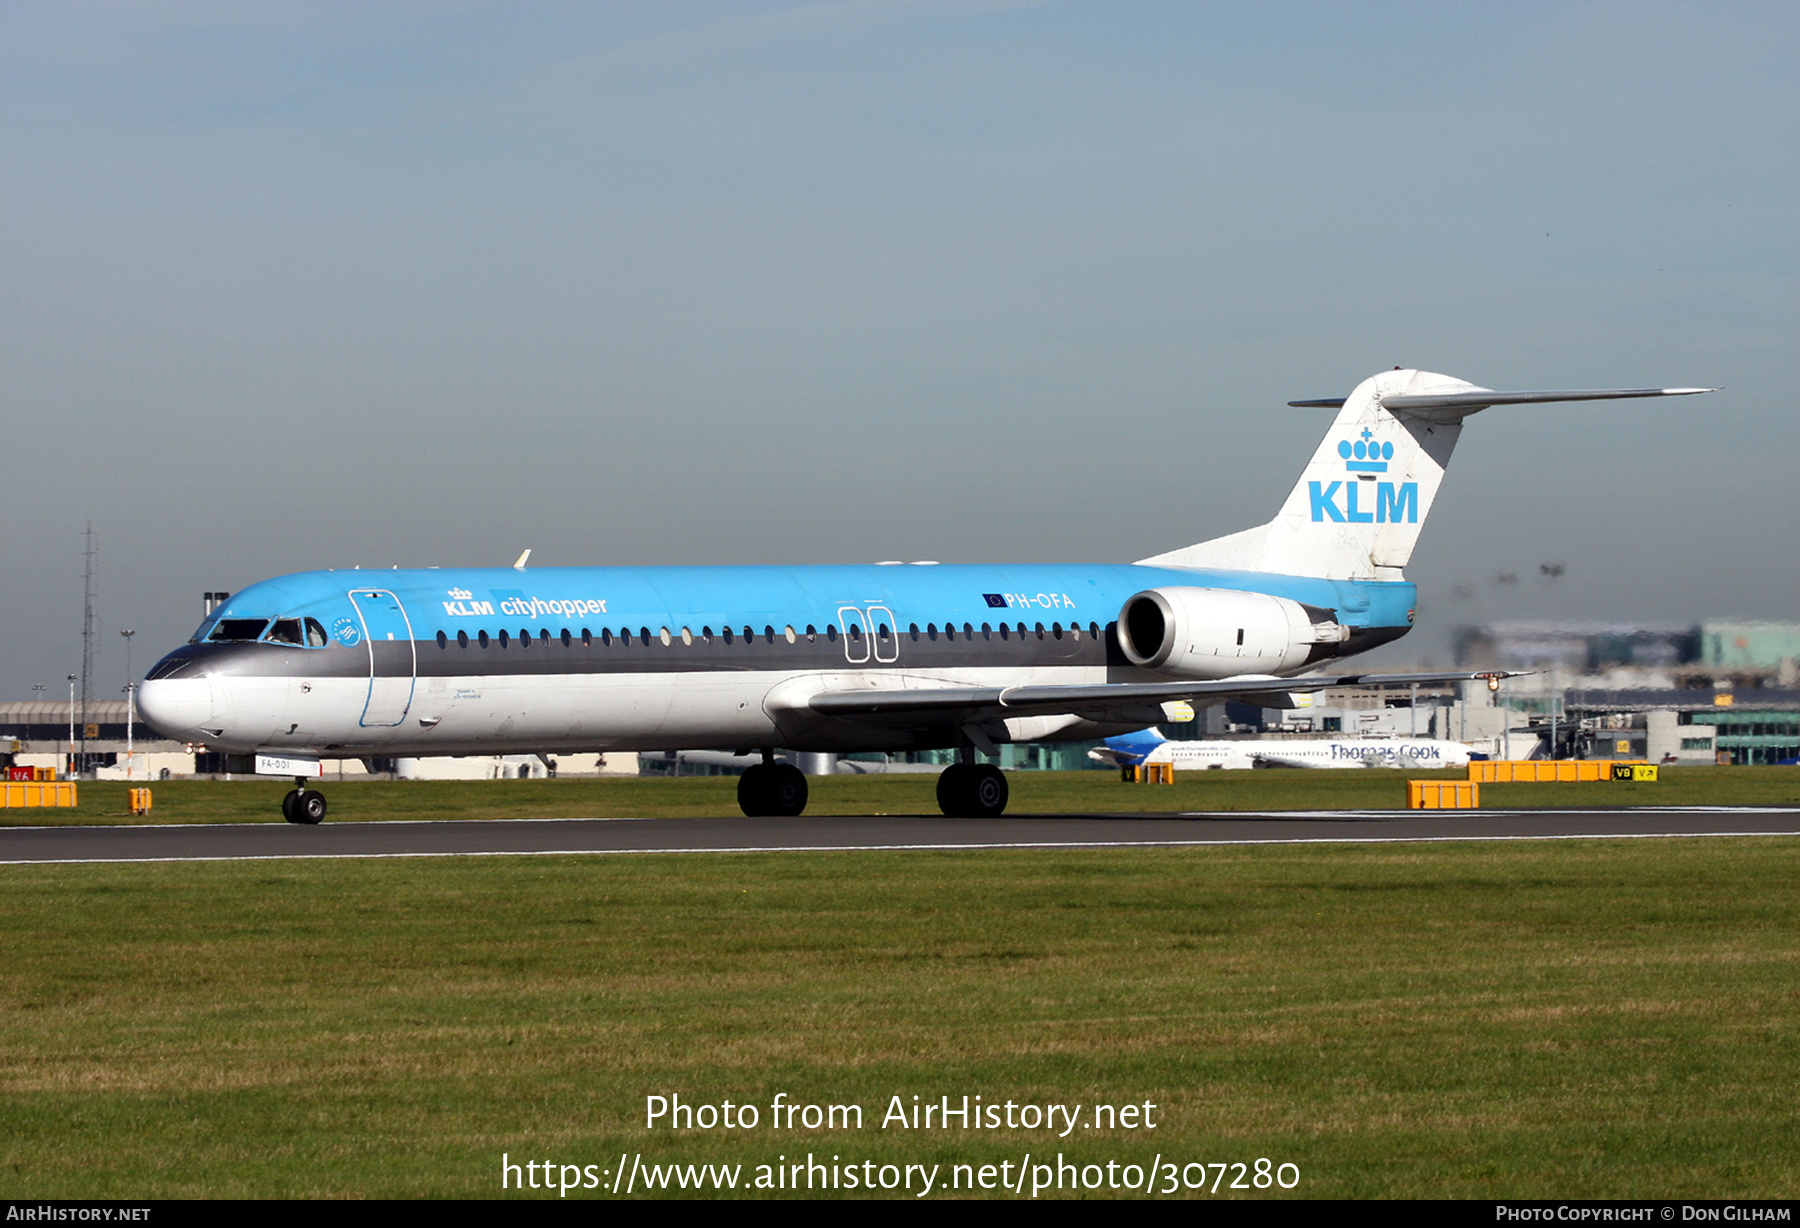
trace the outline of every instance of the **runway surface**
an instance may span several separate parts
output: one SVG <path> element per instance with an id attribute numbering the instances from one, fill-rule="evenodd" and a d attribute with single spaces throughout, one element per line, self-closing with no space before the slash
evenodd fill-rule
<path id="1" fill-rule="evenodd" d="M 1470 812 L 1246 812 L 1170 815 L 1022 815 L 983 820 L 922 816 L 760 818 L 591 819 L 344 823 L 305 827 L 280 823 L 159 826 L 0 828 L 0 864 L 307 858 L 993 848 L 1167 847 L 1233 844 L 1800 835 L 1800 810 L 1792 808 L 1670 808 L 1615 810 L 1486 810 Z"/>

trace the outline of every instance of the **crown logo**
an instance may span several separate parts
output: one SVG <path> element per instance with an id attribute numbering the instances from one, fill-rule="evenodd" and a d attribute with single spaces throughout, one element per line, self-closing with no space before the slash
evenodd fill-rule
<path id="1" fill-rule="evenodd" d="M 458 600 L 465 600 L 471 598 L 472 594 L 469 590 L 458 588 L 453 588 L 448 591 L 448 595 L 452 598 Z"/>
<path id="2" fill-rule="evenodd" d="M 1340 456 L 1346 460 L 1346 471 L 1358 473 L 1385 473 L 1388 468 L 1387 461 L 1393 457 L 1394 445 L 1390 442 L 1385 443 L 1373 441 L 1373 433 L 1369 428 L 1364 428 L 1359 439 L 1353 442 L 1348 440 L 1340 441 L 1336 447 Z"/>

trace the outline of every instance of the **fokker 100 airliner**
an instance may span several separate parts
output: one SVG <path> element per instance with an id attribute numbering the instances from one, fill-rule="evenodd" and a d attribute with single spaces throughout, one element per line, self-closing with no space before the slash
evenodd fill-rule
<path id="1" fill-rule="evenodd" d="M 1430 372 L 1396 368 L 1364 380 L 1347 398 L 1289 403 L 1338 409 L 1333 425 L 1275 518 L 1257 527 L 1127 564 L 628 567 L 457 569 L 309 572 L 258 582 L 236 593 L 148 673 L 138 695 L 143 717 L 162 735 L 254 761 L 254 771 L 296 778 L 282 811 L 293 822 L 320 822 L 327 799 L 309 784 L 325 758 L 690 749 L 761 750 L 763 759 L 740 777 L 739 802 L 746 815 L 799 815 L 807 801 L 807 779 L 774 750 L 842 752 L 957 748 L 959 758 L 940 775 L 936 795 L 946 815 L 999 815 L 1008 801 L 1005 776 L 982 759 L 1004 742 L 1096 740 L 1157 724 L 1176 706 L 1242 699 L 1278 708 L 1289 694 L 1342 685 L 1466 680 L 1489 673 L 1297 674 L 1399 638 L 1414 624 L 1415 588 L 1403 574 L 1466 417 L 1492 405 L 1678 395 L 1711 390 L 1687 388 L 1498 392 Z"/>

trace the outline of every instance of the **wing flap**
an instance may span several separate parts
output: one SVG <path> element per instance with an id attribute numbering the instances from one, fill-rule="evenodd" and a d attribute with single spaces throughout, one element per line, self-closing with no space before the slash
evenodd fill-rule
<path id="1" fill-rule="evenodd" d="M 1095 721 L 1131 721 L 1152 711 L 1157 705 L 1181 699 L 1202 707 L 1235 699 L 1257 702 L 1296 692 L 1310 692 L 1334 687 L 1427 684 L 1506 678 L 1516 675 L 1503 671 L 1439 673 L 1310 675 L 1296 678 L 1250 677 L 1209 681 L 1067 685 L 1027 685 L 1008 687 L 885 688 L 817 693 L 807 697 L 804 707 L 819 715 L 907 725 L 1025 716 L 1076 715 Z M 1152 714 L 1146 724 L 1163 718 Z"/>

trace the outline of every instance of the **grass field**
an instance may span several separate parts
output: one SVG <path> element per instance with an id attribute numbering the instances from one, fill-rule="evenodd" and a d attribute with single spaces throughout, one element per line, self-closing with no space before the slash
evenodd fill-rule
<path id="1" fill-rule="evenodd" d="M 0 1195 L 11 1197 L 499 1195 L 501 1155 L 612 1169 L 623 1151 L 656 1162 L 757 1163 L 812 1153 L 855 1163 L 994 1164 L 1062 1152 L 1077 1164 L 1269 1160 L 1299 1166 L 1298 1196 L 1572 1197 L 1793 1196 L 1800 1191 L 1795 1076 L 1800 1036 L 1800 840 L 1758 838 L 1383 846 L 513 858 L 0 867 Z M 1046 1103 L 1156 1103 L 1157 1130 L 902 1131 L 878 1126 L 890 1096 Z M 678 1092 L 688 1101 L 762 1104 L 764 1121 L 752 1131 L 645 1130 L 645 1096 Z M 769 1130 L 766 1107 L 779 1091 L 796 1100 L 862 1105 L 862 1131 Z M 526 783 L 484 793 L 593 800 L 608 786 Z M 1092 798 L 1151 795 L 1098 780 Z"/>
<path id="2" fill-rule="evenodd" d="M 675 817 L 736 814 L 736 778 L 655 778 L 621 777 L 513 781 L 435 782 L 362 780 L 321 782 L 332 808 L 327 822 L 433 818 Z M 1402 809 L 1405 778 L 1463 778 L 1463 773 L 1288 769 L 1183 773 L 1171 786 L 1125 785 L 1111 772 L 1018 772 L 1009 774 L 1012 814 L 1287 809 Z M 1657 805 L 1800 805 L 1800 768 L 1665 768 L 1658 784 L 1499 784 L 1482 786 L 1483 805 L 1498 808 Z M 76 809 L 0 809 L 0 826 L 80 823 L 280 822 L 279 801 L 290 784 L 277 780 L 186 781 L 157 782 L 150 816 L 131 816 L 123 782 L 83 782 Z M 813 779 L 809 814 L 936 814 L 934 775 L 896 775 Z"/>

